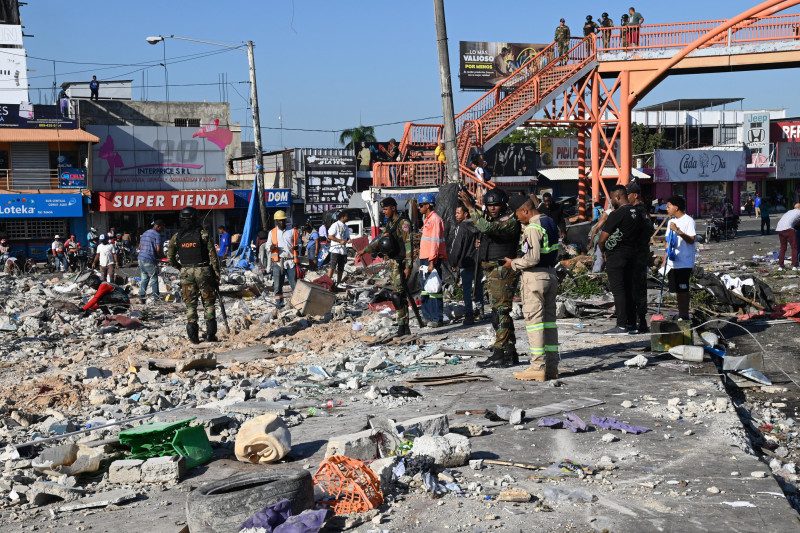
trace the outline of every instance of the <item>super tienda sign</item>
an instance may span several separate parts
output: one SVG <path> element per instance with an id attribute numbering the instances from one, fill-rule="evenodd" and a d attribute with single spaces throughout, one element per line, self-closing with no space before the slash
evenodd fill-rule
<path id="1" fill-rule="evenodd" d="M 102 192 L 94 193 L 98 211 L 170 211 L 179 210 L 185 207 L 194 207 L 200 209 L 233 209 L 233 191 L 229 190 L 222 191 L 162 191 L 122 192 Z"/>

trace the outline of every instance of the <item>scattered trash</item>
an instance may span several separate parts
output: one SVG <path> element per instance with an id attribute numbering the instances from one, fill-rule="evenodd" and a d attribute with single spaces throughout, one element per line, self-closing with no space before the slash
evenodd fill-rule
<path id="1" fill-rule="evenodd" d="M 291 501 L 286 498 L 276 503 L 267 506 L 250 517 L 240 526 L 239 531 L 259 528 L 263 531 L 274 533 L 316 533 L 322 528 L 327 512 L 326 510 L 306 510 L 296 516 L 292 516 Z"/>
<path id="2" fill-rule="evenodd" d="M 644 368 L 648 363 L 648 359 L 644 356 L 640 354 L 624 362 L 624 365 L 629 367 Z"/>
<path id="3" fill-rule="evenodd" d="M 244 462 L 266 464 L 278 461 L 287 455 L 291 449 L 291 435 L 284 421 L 275 414 L 265 414 L 249 420 L 242 425 L 237 435 L 235 443 L 235 454 L 238 460 Z"/>
<path id="4" fill-rule="evenodd" d="M 577 489 L 573 490 L 562 487 L 552 487 L 548 486 L 543 489 L 544 499 L 552 503 L 590 503 L 596 501 L 597 497 L 582 489 Z"/>
<path id="5" fill-rule="evenodd" d="M 591 414 L 591 423 L 599 427 L 606 429 L 612 429 L 621 431 L 625 433 L 630 433 L 636 435 L 651 431 L 651 429 L 646 427 L 630 425 L 619 421 L 615 418 L 607 417 L 599 417 Z"/>
<path id="6" fill-rule="evenodd" d="M 672 347 L 668 350 L 671 355 L 679 360 L 690 362 L 703 362 L 704 350 L 702 346 L 695 346 L 681 345 Z"/>
<path id="7" fill-rule="evenodd" d="M 324 461 L 314 476 L 314 482 L 333 499 L 320 501 L 319 504 L 330 505 L 336 515 L 354 513 L 361 513 L 377 507 L 383 502 L 383 496 L 378 478 L 363 462 L 343 456 L 333 456 Z"/>

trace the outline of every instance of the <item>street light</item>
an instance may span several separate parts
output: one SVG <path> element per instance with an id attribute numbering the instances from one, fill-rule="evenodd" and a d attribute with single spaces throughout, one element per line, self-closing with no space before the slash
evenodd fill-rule
<path id="1" fill-rule="evenodd" d="M 261 132 L 256 81 L 256 76 L 253 47 L 253 41 L 246 42 L 249 65 L 249 69 L 251 92 L 251 104 L 254 133 L 254 140 L 256 156 L 256 180 L 258 199 L 262 228 L 266 231 L 268 222 L 265 201 L 265 197 Z M 232 46 L 214 42 L 182 37 L 174 35 L 162 36 L 148 36 L 146 40 L 151 46 L 170 38 L 212 45 L 231 49 L 242 50 L 242 46 Z M 163 61 L 166 69 L 166 54 Z"/>

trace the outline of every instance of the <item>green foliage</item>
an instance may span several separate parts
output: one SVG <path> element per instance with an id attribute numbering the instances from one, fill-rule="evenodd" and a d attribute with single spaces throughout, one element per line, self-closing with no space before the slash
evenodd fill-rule
<path id="1" fill-rule="evenodd" d="M 718 303 L 715 297 L 707 290 L 692 290 L 690 297 L 690 307 L 695 308 L 700 307 L 713 310 Z"/>
<path id="2" fill-rule="evenodd" d="M 569 137 L 577 135 L 577 130 L 574 128 L 539 128 L 521 127 L 516 129 L 499 142 L 504 143 L 534 143 L 539 150 L 539 141 L 541 137 Z"/>
<path id="3" fill-rule="evenodd" d="M 370 126 L 359 125 L 358 127 L 345 129 L 340 135 L 339 142 L 347 149 L 354 149 L 356 143 L 367 142 L 377 142 L 377 139 L 374 133 L 374 127 Z"/>
<path id="4" fill-rule="evenodd" d="M 558 291 L 558 295 L 570 296 L 584 299 L 605 294 L 607 291 L 608 282 L 606 273 L 599 274 L 585 274 L 574 277 L 567 277 L 563 282 L 559 284 Z"/>
<path id="5" fill-rule="evenodd" d="M 645 166 L 653 164 L 653 157 L 652 153 L 657 149 L 671 149 L 674 147 L 672 142 L 665 138 L 662 132 L 657 132 L 642 124 L 634 123 L 631 129 L 633 152 L 634 155 L 645 154 L 650 154 L 645 161 Z"/>

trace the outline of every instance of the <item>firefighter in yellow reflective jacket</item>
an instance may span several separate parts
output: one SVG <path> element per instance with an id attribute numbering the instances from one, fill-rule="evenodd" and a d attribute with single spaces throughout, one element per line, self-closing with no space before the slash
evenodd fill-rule
<path id="1" fill-rule="evenodd" d="M 522 272 L 521 289 L 523 304 L 523 311 L 530 348 L 531 358 L 529 368 L 513 374 L 516 379 L 541 381 L 558 378 L 558 336 L 556 322 L 556 299 L 558 280 L 554 268 L 557 264 L 558 246 L 558 227 L 552 219 L 539 213 L 528 196 L 513 196 L 508 205 L 525 228 L 523 235 L 522 257 L 516 259 L 506 258 L 506 267 Z"/>

